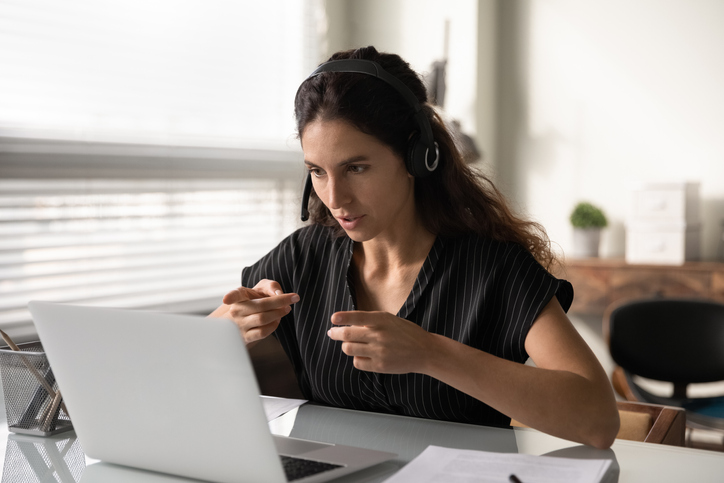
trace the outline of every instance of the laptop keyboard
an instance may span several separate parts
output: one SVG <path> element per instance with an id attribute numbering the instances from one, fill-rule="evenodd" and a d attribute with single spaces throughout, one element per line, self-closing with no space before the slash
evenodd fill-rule
<path id="1" fill-rule="evenodd" d="M 341 467 L 341 465 L 338 465 L 288 456 L 280 455 L 286 476 L 287 480 L 291 482 L 302 478 L 320 473 Z"/>

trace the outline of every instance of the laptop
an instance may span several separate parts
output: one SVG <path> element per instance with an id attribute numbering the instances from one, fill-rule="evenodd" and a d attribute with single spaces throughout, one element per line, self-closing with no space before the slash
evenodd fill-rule
<path id="1" fill-rule="evenodd" d="M 271 435 L 252 365 L 238 327 L 227 319 L 62 304 L 32 301 L 29 306 L 39 337 L 54 373 L 82 447 L 87 456 L 105 462 L 180 476 L 218 482 L 294 482 L 302 483 L 323 482 L 395 458 L 393 453 Z M 285 465 L 296 466 L 296 459 L 307 460 L 301 464 L 321 471 L 316 474 L 286 478 Z"/>

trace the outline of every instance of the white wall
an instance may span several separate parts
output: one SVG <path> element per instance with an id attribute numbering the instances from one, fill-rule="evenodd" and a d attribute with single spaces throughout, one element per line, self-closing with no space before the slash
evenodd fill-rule
<path id="1" fill-rule="evenodd" d="M 482 166 L 491 175 L 497 159 L 497 148 L 496 139 L 498 120 L 497 100 L 498 94 L 497 76 L 498 40 L 498 11 L 497 0 L 478 0 L 477 37 L 477 61 L 476 124 L 477 130 L 473 136 L 482 152 L 483 158 L 478 164 Z"/>
<path id="2" fill-rule="evenodd" d="M 703 227 L 702 258 L 716 258 L 724 211 L 724 2 L 711 0 L 504 0 L 499 3 L 498 91 L 499 95 L 497 178 L 508 195 L 525 211 L 546 227 L 550 236 L 566 252 L 570 252 L 571 230 L 567 218 L 576 201 L 585 199 L 603 207 L 612 225 L 604 233 L 602 256 L 624 255 L 624 223 L 628 208 L 627 187 L 632 180 L 695 180 L 701 182 Z"/>

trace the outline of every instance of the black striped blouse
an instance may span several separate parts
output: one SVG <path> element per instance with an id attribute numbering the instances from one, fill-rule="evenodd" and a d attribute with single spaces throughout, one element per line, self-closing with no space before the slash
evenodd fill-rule
<path id="1" fill-rule="evenodd" d="M 356 309 L 350 267 L 354 242 L 347 237 L 334 238 L 329 228 L 312 225 L 296 231 L 254 265 L 243 270 L 241 286 L 252 287 L 263 278 L 277 281 L 286 293 L 298 293 L 301 299 L 283 319 L 275 334 L 292 362 L 303 394 L 308 400 L 340 407 L 486 425 L 508 426 L 510 419 L 480 401 L 428 376 L 417 374 L 388 375 L 357 370 L 353 367 L 352 358 L 341 352 L 341 343 L 327 337 L 332 313 Z M 428 331 L 440 334 L 499 357 L 523 364 L 528 357 L 523 345 L 529 328 L 548 301 L 555 295 L 566 312 L 574 298 L 571 283 L 554 278 L 522 247 L 469 235 L 460 237 L 438 237 L 420 271 L 411 292 L 397 316 L 412 321 Z"/>

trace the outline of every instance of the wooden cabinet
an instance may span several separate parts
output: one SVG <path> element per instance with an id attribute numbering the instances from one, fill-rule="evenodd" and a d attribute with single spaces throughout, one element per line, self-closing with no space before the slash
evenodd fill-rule
<path id="1" fill-rule="evenodd" d="M 622 259 L 572 259 L 565 262 L 564 266 L 556 272 L 556 276 L 567 279 L 573 284 L 575 295 L 570 312 L 585 314 L 602 314 L 608 305 L 621 299 L 659 296 L 676 297 L 710 298 L 724 303 L 724 263 L 708 262 L 687 262 L 680 266 L 658 265 L 636 265 L 628 264 Z"/>

